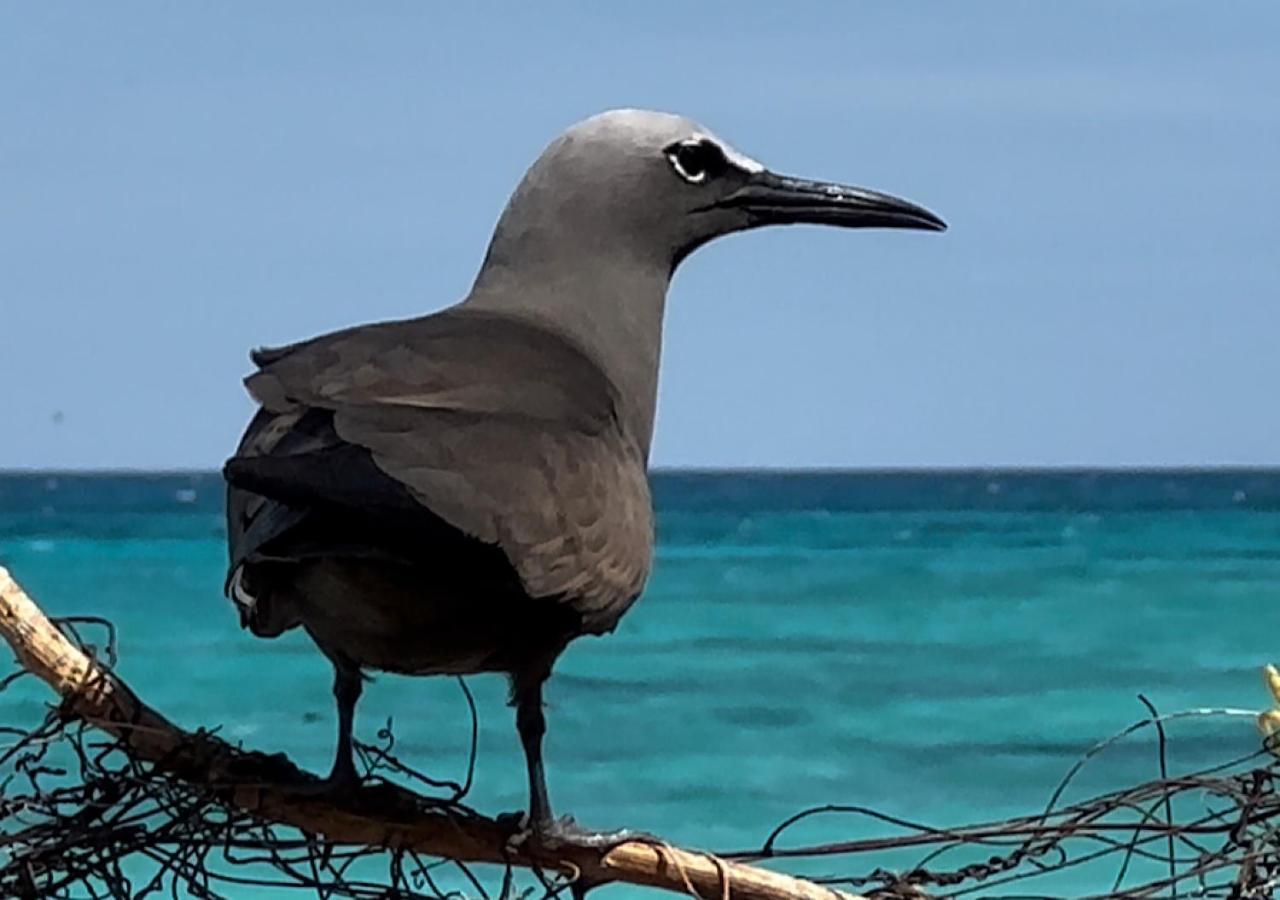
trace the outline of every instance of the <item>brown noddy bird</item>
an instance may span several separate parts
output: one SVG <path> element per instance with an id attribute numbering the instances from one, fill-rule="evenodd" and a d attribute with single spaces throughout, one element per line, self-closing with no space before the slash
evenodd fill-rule
<path id="1" fill-rule="evenodd" d="M 639 597 L 650 569 L 655 534 L 646 465 L 653 431 L 665 299 L 672 273 L 689 252 L 716 237 L 766 225 L 793 224 L 945 230 L 943 220 L 919 206 L 876 191 L 774 174 L 686 117 L 620 109 L 588 118 L 556 138 L 529 169 L 502 214 L 471 292 L 459 304 L 419 318 L 358 326 L 251 355 L 257 369 L 245 382 L 260 408 L 223 472 L 228 483 L 229 591 L 244 626 L 264 638 L 301 626 L 333 664 L 339 735 L 330 786 L 353 785 L 352 722 L 365 668 L 416 675 L 500 672 L 509 676 L 518 732 L 527 758 L 531 825 L 544 831 L 555 827 L 542 770 L 543 687 L 559 655 L 576 636 L 609 633 Z"/>

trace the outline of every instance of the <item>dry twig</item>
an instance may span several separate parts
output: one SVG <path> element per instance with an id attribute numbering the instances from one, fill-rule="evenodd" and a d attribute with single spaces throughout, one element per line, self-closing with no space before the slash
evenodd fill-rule
<path id="1" fill-rule="evenodd" d="M 161 892 L 211 898 L 239 895 L 245 885 L 301 888 L 326 898 L 454 900 L 453 883 L 469 896 L 509 900 L 535 897 L 539 888 L 517 890 L 513 873 L 521 866 L 536 874 L 544 900 L 599 883 L 625 882 L 727 900 L 852 900 L 851 889 L 876 898 L 1037 896 L 1262 898 L 1280 891 L 1280 765 L 1269 750 L 1280 737 L 1280 707 L 1260 717 L 1271 746 L 1187 774 L 1168 771 L 1166 726 L 1177 720 L 1255 716 L 1241 709 L 1187 710 L 1159 716 L 1145 697 L 1150 716 L 1082 753 L 1044 807 L 1030 815 L 943 829 L 868 809 L 834 804 L 803 811 L 785 821 L 758 847 L 714 856 L 637 840 L 603 851 L 512 841 L 509 828 L 462 805 L 468 783 L 436 782 L 394 760 L 389 734 L 381 748 L 363 748 L 370 768 L 445 794 L 436 799 L 382 782 L 341 798 L 316 792 L 315 781 L 283 757 L 241 751 L 207 732 L 184 732 L 143 703 L 112 673 L 114 640 L 103 655 L 80 637 L 82 627 L 110 623 L 86 619 L 50 621 L 0 568 L 0 629 L 25 669 L 0 680 L 0 692 L 25 673 L 35 674 L 55 688 L 63 702 L 34 730 L 0 725 L 10 746 L 0 750 L 0 897 L 142 897 Z M 1122 741 L 1139 734 L 1154 735 L 1153 780 L 1070 803 L 1063 800 L 1076 775 Z M 893 832 L 881 837 L 797 845 L 795 827 L 823 816 L 826 834 L 849 818 L 869 819 Z M 760 860 L 823 866 L 824 876 L 806 881 L 747 865 Z M 498 863 L 503 874 L 499 890 L 490 892 L 469 864 Z M 1280 705 L 1280 671 L 1268 679 Z"/>
<path id="2" fill-rule="evenodd" d="M 0 634 L 9 642 L 24 669 L 47 682 L 62 699 L 61 716 L 79 719 L 116 738 L 131 760 L 197 789 L 197 807 L 215 800 L 262 823 L 293 827 L 318 844 L 322 856 L 342 846 L 383 848 L 393 853 L 393 868 L 408 857 L 433 856 L 457 862 L 494 863 L 568 875 L 577 887 L 624 882 L 725 900 L 854 900 L 852 895 L 797 878 L 691 851 L 646 841 L 629 841 L 606 850 L 553 845 L 531 838 L 513 846 L 511 829 L 457 804 L 437 801 L 392 785 L 372 786 L 342 797 L 315 793 L 314 780 L 282 757 L 243 751 L 208 733 L 184 731 L 145 704 L 102 662 L 89 656 L 51 622 L 4 568 L 0 568 Z M 61 877 L 55 866 L 40 872 L 26 859 L 29 891 L 47 891 L 44 876 Z M 184 873 L 182 859 L 168 862 L 192 882 L 200 878 L 199 865 Z M 85 812 L 90 819 L 108 798 L 97 798 Z M 139 848 L 146 849 L 150 837 L 136 835 Z M 171 812 L 171 821 L 183 822 L 181 811 Z M 430 868 L 424 863 L 417 871 L 418 878 Z"/>

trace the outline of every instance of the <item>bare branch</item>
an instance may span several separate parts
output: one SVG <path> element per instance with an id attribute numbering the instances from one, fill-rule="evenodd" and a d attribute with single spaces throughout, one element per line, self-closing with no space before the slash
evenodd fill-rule
<path id="1" fill-rule="evenodd" d="M 284 758 L 241 750 L 209 733 L 184 731 L 142 701 L 123 681 L 58 630 L 4 568 L 0 568 L 0 631 L 26 670 L 44 680 L 62 699 L 62 715 L 77 718 L 117 738 L 132 759 L 196 787 L 266 823 L 292 826 L 309 835 L 319 835 L 327 846 L 377 846 L 394 852 L 439 857 L 462 862 L 497 863 L 565 874 L 584 886 L 623 882 L 724 900 L 857 900 L 854 895 L 783 874 L 668 845 L 634 839 L 606 850 L 555 845 L 532 838 L 513 846 L 510 828 L 462 807 L 387 785 L 367 787 L 343 797 L 316 793 L 315 780 Z"/>

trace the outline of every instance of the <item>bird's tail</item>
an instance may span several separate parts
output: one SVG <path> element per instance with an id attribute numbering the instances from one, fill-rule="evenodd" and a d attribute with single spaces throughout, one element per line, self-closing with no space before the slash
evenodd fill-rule
<path id="1" fill-rule="evenodd" d="M 259 637 L 274 638 L 301 623 L 290 601 L 271 588 L 270 578 L 261 578 L 258 565 L 243 563 L 233 569 L 226 582 L 225 593 L 235 605 L 239 614 L 241 626 Z"/>

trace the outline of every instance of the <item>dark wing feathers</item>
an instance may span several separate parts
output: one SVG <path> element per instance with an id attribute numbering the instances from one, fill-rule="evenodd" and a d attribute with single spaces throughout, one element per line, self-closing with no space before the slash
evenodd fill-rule
<path id="1" fill-rule="evenodd" d="M 584 616 L 585 628 L 610 629 L 645 583 L 651 555 L 652 520 L 642 452 L 620 423 L 614 387 L 587 356 L 553 334 L 517 320 L 456 309 L 427 318 L 353 329 L 256 356 L 263 368 L 246 381 L 263 408 L 226 471 L 232 485 L 293 505 L 319 502 L 393 515 L 423 509 L 469 536 L 501 548 L 530 595 L 561 597 Z"/>
<path id="2" fill-rule="evenodd" d="M 423 318 L 365 326 L 283 348 L 259 351 L 257 357 L 267 362 L 245 381 L 251 393 L 267 409 L 283 409 L 300 403 L 334 409 L 342 405 L 408 407 L 520 416 L 594 433 L 607 426 L 615 414 L 617 397 L 614 388 L 586 355 L 553 333 L 511 317 L 454 309 Z"/>

